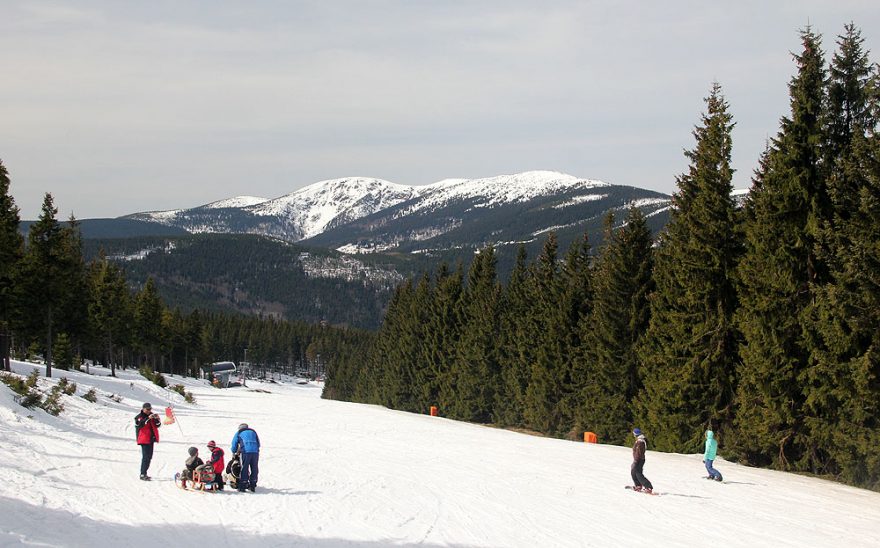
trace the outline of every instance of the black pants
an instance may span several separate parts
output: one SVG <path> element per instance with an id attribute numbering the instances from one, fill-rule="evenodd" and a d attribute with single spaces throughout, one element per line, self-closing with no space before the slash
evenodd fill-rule
<path id="1" fill-rule="evenodd" d="M 153 454 L 153 444 L 153 443 L 140 445 L 142 452 L 142 458 L 140 472 L 141 476 L 147 475 L 147 474 Z"/>
<path id="2" fill-rule="evenodd" d="M 639 486 L 646 488 L 653 489 L 651 482 L 644 476 L 643 471 L 645 460 L 634 461 L 631 467 L 631 474 L 634 485 L 638 487 Z"/>

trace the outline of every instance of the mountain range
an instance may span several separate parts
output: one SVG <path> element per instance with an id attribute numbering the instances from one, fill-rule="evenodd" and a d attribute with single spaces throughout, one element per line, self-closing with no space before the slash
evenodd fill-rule
<path id="1" fill-rule="evenodd" d="M 406 186 L 374 178 L 354 177 L 321 181 L 275 199 L 241 195 L 192 208 L 137 213 L 114 219 L 86 219 L 79 222 L 89 260 L 102 252 L 124 266 L 129 281 L 138 287 L 152 277 L 165 300 L 185 309 L 228 310 L 312 322 L 321 321 L 374 329 L 381 323 L 384 307 L 395 286 L 407 277 L 435 270 L 440 261 L 467 268 L 476 251 L 491 243 L 497 250 L 499 276 L 505 279 L 513 267 L 519 244 L 524 244 L 530 258 L 536 256 L 551 231 L 556 233 L 561 251 L 586 233 L 594 247 L 601 244 L 606 214 L 612 211 L 620 224 L 630 206 L 642 208 L 651 229 L 658 232 L 667 222 L 672 197 L 661 193 L 548 171 L 537 171 L 478 179 L 449 179 L 423 186 Z"/>
<path id="2" fill-rule="evenodd" d="M 584 233 L 600 235 L 604 213 L 633 206 L 641 208 L 657 228 L 664 225 L 672 197 L 654 191 L 610 184 L 551 171 L 535 171 L 480 179 L 449 179 L 422 186 L 406 186 L 379 179 L 354 177 L 321 181 L 275 199 L 246 196 L 231 198 L 188 209 L 136 213 L 122 217 L 120 221 L 138 221 L 159 227 L 193 233 L 257 234 L 289 242 L 334 249 L 346 253 L 381 252 L 433 253 L 494 245 L 531 244 L 541 241 L 549 231 L 557 231 L 561 243 Z"/>

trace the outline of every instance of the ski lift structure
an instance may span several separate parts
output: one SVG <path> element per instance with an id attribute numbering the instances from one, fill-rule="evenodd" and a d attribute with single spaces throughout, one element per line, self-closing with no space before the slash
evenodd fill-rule
<path id="1" fill-rule="evenodd" d="M 216 362 L 203 367 L 206 377 L 213 376 L 214 381 L 219 387 L 228 388 L 232 374 L 237 371 L 235 363 L 230 361 L 224 361 L 220 362 Z"/>

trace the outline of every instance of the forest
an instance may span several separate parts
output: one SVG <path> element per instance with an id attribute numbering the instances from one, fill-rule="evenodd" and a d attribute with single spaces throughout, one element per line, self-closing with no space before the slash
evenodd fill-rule
<path id="1" fill-rule="evenodd" d="M 0 354 L 8 371 L 10 357 L 44 361 L 48 377 L 54 368 L 81 368 L 90 363 L 107 364 L 114 375 L 117 367 L 148 368 L 155 372 L 199 377 L 201 366 L 218 361 L 248 362 L 253 373 L 265 376 L 273 372 L 318 376 L 336 348 L 347 346 L 347 339 L 369 337 L 368 333 L 355 329 L 335 327 L 323 322 L 291 322 L 267 315 L 247 315 L 230 311 L 208 310 L 165 304 L 152 277 L 130 280 L 122 266 L 108 259 L 103 250 L 87 261 L 83 252 L 83 242 L 75 219 L 59 223 L 51 193 L 45 195 L 40 218 L 29 227 L 26 240 L 21 234 L 18 209 L 9 193 L 10 179 L 7 169 L 0 162 Z"/>
<path id="2" fill-rule="evenodd" d="M 723 457 L 748 464 L 817 475 L 880 490 L 880 255 L 880 107 L 877 65 L 871 62 L 859 29 L 850 23 L 836 41 L 836 50 L 826 65 L 821 36 L 808 27 L 802 32 L 795 73 L 789 82 L 790 112 L 781 118 L 778 132 L 769 142 L 754 171 L 751 191 L 741 208 L 733 201 L 731 157 L 734 118 L 720 84 L 713 83 L 693 135 L 696 144 L 685 153 L 690 166 L 678 178 L 670 222 L 654 240 L 640 211 L 632 209 L 622 218 L 606 217 L 603 243 L 594 251 L 586 237 L 562 251 L 551 233 L 537 257 L 529 258 L 522 247 L 510 278 L 499 282 L 496 252 L 490 245 L 468 267 L 443 265 L 431 274 L 414 277 L 397 288 L 377 336 L 350 341 L 330 362 L 324 397 L 377 404 L 423 414 L 436 405 L 442 416 L 577 440 L 588 430 L 605 443 L 626 444 L 635 425 L 647 434 L 652 450 L 697 453 L 707 427 L 717 432 Z"/>

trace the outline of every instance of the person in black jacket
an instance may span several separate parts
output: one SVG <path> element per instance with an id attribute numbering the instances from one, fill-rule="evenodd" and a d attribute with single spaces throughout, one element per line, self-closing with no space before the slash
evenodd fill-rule
<path id="1" fill-rule="evenodd" d="M 639 491 L 645 491 L 652 494 L 653 487 L 650 481 L 643 475 L 643 468 L 645 463 L 646 445 L 646 439 L 639 428 L 635 428 L 632 433 L 636 439 L 633 448 L 633 462 L 631 468 L 631 475 L 634 486 L 634 490 Z"/>

